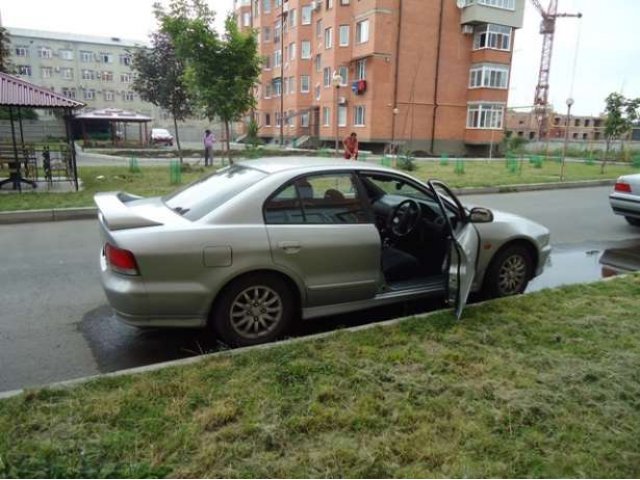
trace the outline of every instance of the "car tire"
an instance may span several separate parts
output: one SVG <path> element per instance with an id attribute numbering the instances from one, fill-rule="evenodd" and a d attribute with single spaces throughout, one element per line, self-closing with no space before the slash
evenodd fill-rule
<path id="1" fill-rule="evenodd" d="M 255 345 L 270 342 L 282 336 L 288 329 L 293 321 L 295 305 L 294 297 L 289 287 L 284 280 L 275 275 L 266 273 L 255 273 L 246 275 L 232 282 L 220 293 L 213 307 L 209 323 L 216 337 L 228 345 L 235 347 Z"/>
<path id="2" fill-rule="evenodd" d="M 630 225 L 635 226 L 640 226 L 640 219 L 634 217 L 624 216 L 625 219 Z"/>
<path id="3" fill-rule="evenodd" d="M 533 269 L 533 261 L 530 253 L 527 248 L 521 245 L 513 245 L 505 247 L 497 253 L 492 260 L 485 276 L 484 285 L 485 285 L 484 292 L 486 297 L 491 298 L 496 298 L 519 294 L 524 292 L 532 275 Z"/>

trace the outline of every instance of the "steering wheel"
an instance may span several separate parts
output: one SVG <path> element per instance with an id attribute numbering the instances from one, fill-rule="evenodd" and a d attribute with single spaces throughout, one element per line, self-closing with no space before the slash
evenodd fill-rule
<path id="1" fill-rule="evenodd" d="M 418 224 L 421 217 L 421 208 L 419 203 L 411 199 L 408 199 L 401 202 L 393 208 L 389 216 L 388 223 L 389 230 L 397 237 L 405 237 L 412 233 Z"/>

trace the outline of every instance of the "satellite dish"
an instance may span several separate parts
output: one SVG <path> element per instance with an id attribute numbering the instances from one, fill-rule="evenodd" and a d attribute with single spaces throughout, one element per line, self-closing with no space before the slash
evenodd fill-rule
<path id="1" fill-rule="evenodd" d="M 456 4 L 459 9 L 463 9 L 466 5 L 466 0 L 456 0 Z"/>

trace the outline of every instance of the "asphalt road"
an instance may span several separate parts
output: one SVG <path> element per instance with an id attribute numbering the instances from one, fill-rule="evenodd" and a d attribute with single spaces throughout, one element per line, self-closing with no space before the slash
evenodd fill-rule
<path id="1" fill-rule="evenodd" d="M 10 225 L 0 226 L 0 251 L 4 253 L 0 275 L 0 392 L 189 356 L 216 349 L 215 343 L 199 331 L 180 331 L 138 330 L 124 325 L 115 320 L 99 284 L 98 265 L 99 240 L 97 223 L 92 220 Z M 530 290 L 566 283 L 597 279 L 600 275 L 599 257 L 607 248 L 636 243 L 640 237 L 640 231 L 610 212 L 607 199 L 609 187 L 469 196 L 463 198 L 465 203 L 503 209 L 529 217 L 549 227 L 552 233 L 554 253 L 544 275 L 532 282 Z M 299 334 L 388 318 L 435 307 L 432 303 L 379 309 L 359 315 L 340 316 L 304 325 Z"/>

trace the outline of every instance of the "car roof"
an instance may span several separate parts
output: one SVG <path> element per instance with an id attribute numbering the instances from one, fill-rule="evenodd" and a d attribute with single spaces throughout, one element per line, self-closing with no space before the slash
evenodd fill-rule
<path id="1" fill-rule="evenodd" d="M 286 171 L 290 171 L 311 172 L 327 170 L 351 170 L 355 169 L 364 170 L 372 170 L 397 173 L 397 171 L 389 168 L 363 162 L 326 158 L 297 156 L 292 156 L 288 157 L 268 157 L 252 160 L 248 160 L 237 162 L 240 165 L 263 171 L 270 174 Z"/>

